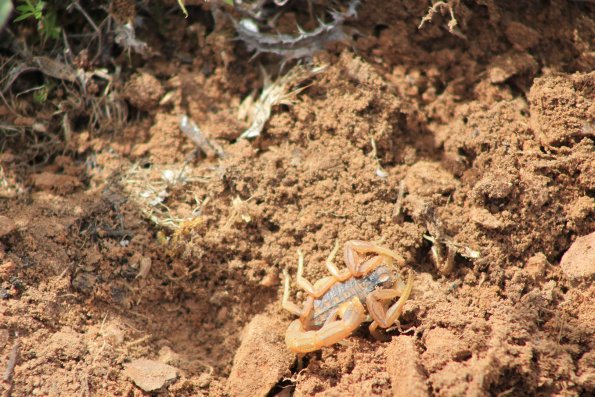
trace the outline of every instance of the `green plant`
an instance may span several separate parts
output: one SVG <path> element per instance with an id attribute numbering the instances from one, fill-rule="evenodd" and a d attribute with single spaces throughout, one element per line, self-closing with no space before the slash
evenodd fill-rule
<path id="1" fill-rule="evenodd" d="M 57 26 L 57 14 L 54 12 L 49 12 L 44 15 L 41 21 L 39 21 L 38 27 L 41 33 L 45 40 L 47 40 L 47 38 L 58 39 L 60 35 L 60 27 Z"/>
<path id="2" fill-rule="evenodd" d="M 33 99 L 34 103 L 42 105 L 47 101 L 49 93 L 50 93 L 51 89 L 52 88 L 50 84 L 46 84 L 41 87 L 33 93 Z"/>
<path id="3" fill-rule="evenodd" d="M 43 9 L 46 3 L 42 1 L 35 0 L 35 2 L 28 0 L 19 0 L 24 3 L 16 7 L 17 11 L 20 15 L 13 20 L 16 22 L 22 21 L 31 17 L 33 17 L 38 21 L 42 19 L 43 15 Z"/>
<path id="4" fill-rule="evenodd" d="M 33 17 L 38 23 L 37 28 L 44 42 L 50 38 L 55 40 L 59 37 L 60 31 L 60 27 L 57 26 L 57 16 L 55 12 L 49 11 L 43 12 L 47 2 L 40 0 L 20 0 L 21 4 L 16 7 L 16 10 L 19 15 L 14 19 L 14 22 L 19 22 Z"/>

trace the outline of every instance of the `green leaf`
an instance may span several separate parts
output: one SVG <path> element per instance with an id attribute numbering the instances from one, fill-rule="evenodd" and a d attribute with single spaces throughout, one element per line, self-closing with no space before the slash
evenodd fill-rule
<path id="1" fill-rule="evenodd" d="M 33 9 L 28 5 L 24 4 L 16 7 L 16 9 L 17 11 L 22 13 L 23 12 L 29 12 Z"/>
<path id="2" fill-rule="evenodd" d="M 41 29 L 40 30 L 46 41 L 49 38 L 55 39 L 59 38 L 61 30 L 57 25 L 57 14 L 54 12 L 48 12 L 43 18 L 40 22 Z"/>
<path id="3" fill-rule="evenodd" d="M 27 19 L 33 15 L 32 13 L 24 13 L 14 19 L 14 22 L 18 22 Z"/>

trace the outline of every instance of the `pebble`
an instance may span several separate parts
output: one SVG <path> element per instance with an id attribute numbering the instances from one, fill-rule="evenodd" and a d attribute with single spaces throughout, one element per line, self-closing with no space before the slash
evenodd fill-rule
<path id="1" fill-rule="evenodd" d="M 137 359 L 125 365 L 124 375 L 128 377 L 140 388 L 146 392 L 154 392 L 159 391 L 168 386 L 176 380 L 178 376 L 178 369 L 172 366 L 153 360 L 143 358 Z"/>
<path id="2" fill-rule="evenodd" d="M 575 280 L 589 279 L 595 277 L 595 231 L 594 233 L 577 238 L 563 256 L 560 263 L 561 268 L 563 272 L 570 280 Z"/>

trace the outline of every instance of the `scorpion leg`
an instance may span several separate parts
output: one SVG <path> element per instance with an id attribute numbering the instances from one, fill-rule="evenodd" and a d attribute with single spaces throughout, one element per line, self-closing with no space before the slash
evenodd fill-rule
<path id="1" fill-rule="evenodd" d="M 369 294 L 366 300 L 367 307 L 370 314 L 374 321 L 370 324 L 369 329 L 371 333 L 378 339 L 383 339 L 377 329 L 378 327 L 387 328 L 394 324 L 402 312 L 404 305 L 410 294 L 412 289 L 414 276 L 410 270 L 407 283 L 402 292 L 399 288 L 395 289 L 380 289 Z M 393 299 L 399 295 L 400 299 L 387 309 L 382 301 Z"/>
<path id="2" fill-rule="evenodd" d="M 332 315 L 334 320 L 326 322 L 319 330 L 305 330 L 303 324 L 299 319 L 292 322 L 289 327 L 286 334 L 286 343 L 290 351 L 298 353 L 306 353 L 318 350 L 323 347 L 332 345 L 340 341 L 348 336 L 365 320 L 365 311 L 361 302 L 355 296 L 353 299 L 340 305 L 337 311 Z M 340 317 L 340 319 L 335 318 Z"/>
<path id="3" fill-rule="evenodd" d="M 304 257 L 302 252 L 298 249 L 298 260 L 297 281 L 297 285 L 304 290 L 311 296 L 315 298 L 319 298 L 325 293 L 334 285 L 337 280 L 333 277 L 325 277 L 319 280 L 313 285 L 305 278 L 303 277 L 304 265 Z"/>
<path id="4" fill-rule="evenodd" d="M 305 324 L 308 322 L 309 318 L 312 314 L 314 299 L 312 296 L 309 296 L 305 303 L 303 307 L 301 308 L 296 304 L 290 301 L 289 302 L 290 288 L 290 279 L 287 268 L 283 270 L 284 280 L 284 291 L 282 301 L 282 307 L 293 314 L 299 316 L 301 321 Z"/>
<path id="5" fill-rule="evenodd" d="M 293 302 L 289 301 L 290 289 L 290 278 L 286 267 L 283 272 L 284 278 L 284 291 L 282 301 L 282 307 L 293 314 L 298 316 L 302 316 L 304 310 L 297 305 Z"/>
<path id="6" fill-rule="evenodd" d="M 348 279 L 352 276 L 353 272 L 351 268 L 350 268 L 348 263 L 348 269 L 344 269 L 343 271 L 339 271 L 337 267 L 333 262 L 334 258 L 339 250 L 339 244 L 338 240 L 335 244 L 335 246 L 326 261 L 326 265 L 327 269 L 336 280 L 340 281 L 344 281 Z"/>

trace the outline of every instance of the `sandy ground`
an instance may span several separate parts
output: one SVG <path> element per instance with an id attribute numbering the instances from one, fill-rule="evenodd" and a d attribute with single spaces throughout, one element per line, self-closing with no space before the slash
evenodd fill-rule
<path id="1" fill-rule="evenodd" d="M 418 30 L 429 3 L 377 1 L 364 2 L 351 26 L 359 32 L 350 46 L 338 44 L 314 58 L 315 65 L 328 65 L 288 104 L 276 106 L 260 138 L 236 140 L 248 124 L 236 116 L 242 100 L 263 85 L 259 67 L 226 24 L 207 34 L 203 19 L 183 20 L 169 33 L 178 55 L 153 57 L 121 84 L 132 116 L 125 128 L 99 134 L 79 127 L 61 154 L 34 165 L 18 145 L 6 144 L 0 155 L 0 365 L 0 391 L 11 396 L 148 395 L 130 380 L 153 382 L 167 395 L 255 396 L 370 395 L 425 396 L 586 396 L 595 394 L 595 156 L 594 152 L 595 78 L 595 6 L 590 2 L 453 1 L 457 28 L 449 32 L 450 13 L 439 13 Z M 365 326 L 343 342 L 306 356 L 299 372 L 296 357 L 285 348 L 284 332 L 294 317 L 280 307 L 283 268 L 295 274 L 298 248 L 306 254 L 306 276 L 313 281 L 325 275 L 324 261 L 336 242 L 353 238 L 381 243 L 405 257 L 403 269 L 415 271 L 414 289 L 397 328 L 388 330 L 388 341 L 375 341 Z M 179 114 L 187 114 L 224 150 L 224 157 L 197 155 L 195 145 L 179 131 Z M 449 245 L 455 254 L 452 272 L 430 259 L 432 244 L 423 236 L 434 236 L 444 253 Z M 293 285 L 292 301 L 301 302 L 305 297 Z"/>

